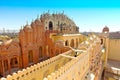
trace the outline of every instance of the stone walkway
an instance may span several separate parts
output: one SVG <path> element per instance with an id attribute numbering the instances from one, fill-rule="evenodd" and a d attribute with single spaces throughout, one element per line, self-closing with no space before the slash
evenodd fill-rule
<path id="1" fill-rule="evenodd" d="M 111 67 L 119 68 L 120 70 L 120 62 L 118 61 L 108 60 L 108 65 Z"/>

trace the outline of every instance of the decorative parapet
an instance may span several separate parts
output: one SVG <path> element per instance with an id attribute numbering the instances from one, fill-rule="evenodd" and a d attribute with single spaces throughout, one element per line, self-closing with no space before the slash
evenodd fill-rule
<path id="1" fill-rule="evenodd" d="M 41 80 L 52 72 L 56 71 L 55 70 L 56 65 L 55 64 L 59 62 L 59 58 L 62 56 L 59 55 L 54 57 L 39 63 L 38 63 L 26 68 L 26 69 L 19 70 L 18 72 L 14 73 L 11 75 L 9 75 L 5 78 L 1 78 L 0 80 Z M 72 52 L 71 50 L 69 51 L 68 51 L 62 54 L 68 54 Z M 47 70 L 49 72 L 50 73 L 46 74 Z M 64 62 L 64 59 L 63 60 Z M 61 64 L 62 66 L 62 63 Z M 51 68 L 52 67 L 54 68 Z"/>
<path id="2" fill-rule="evenodd" d="M 120 69 L 119 68 L 111 67 L 107 67 L 106 66 L 105 71 L 107 75 L 108 73 L 114 75 L 120 76 Z"/>
<path id="3" fill-rule="evenodd" d="M 89 57 L 90 59 L 90 54 L 92 54 L 91 50 L 90 52 L 91 47 L 91 43 L 93 47 L 93 50 L 95 47 L 96 51 L 93 51 L 96 53 L 98 47 L 95 45 L 98 45 L 96 41 L 98 39 L 93 39 L 93 43 L 88 42 L 90 41 L 88 39 L 87 43 L 83 43 L 87 45 L 85 52 L 80 52 L 78 56 L 71 59 L 70 57 L 70 59 L 67 57 L 59 55 L 42 62 L 36 64 L 32 66 L 28 67 L 27 68 L 17 72 L 18 73 L 14 73 L 11 75 L 9 75 L 5 78 L 1 78 L 1 80 L 84 80 L 85 76 L 88 72 L 90 69 L 90 64 L 91 66 L 90 62 Z M 62 54 L 69 56 L 67 55 L 69 55 L 73 57 L 73 55 L 71 55 L 72 51 L 71 49 L 70 51 L 68 51 Z"/>
<path id="4" fill-rule="evenodd" d="M 88 70 L 89 72 L 89 55 L 86 51 L 86 53 L 83 53 L 81 54 L 77 57 L 66 64 L 62 67 L 60 68 L 56 71 L 52 73 L 42 80 L 82 80 L 87 72 Z"/>

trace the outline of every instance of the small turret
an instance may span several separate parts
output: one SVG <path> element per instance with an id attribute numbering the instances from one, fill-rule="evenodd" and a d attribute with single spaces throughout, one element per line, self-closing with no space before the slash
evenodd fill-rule
<path id="1" fill-rule="evenodd" d="M 106 26 L 105 26 L 102 31 L 103 36 L 108 37 L 109 37 L 109 28 Z"/>
<path id="2" fill-rule="evenodd" d="M 105 26 L 102 31 L 104 33 L 109 33 L 109 28 L 106 26 Z"/>

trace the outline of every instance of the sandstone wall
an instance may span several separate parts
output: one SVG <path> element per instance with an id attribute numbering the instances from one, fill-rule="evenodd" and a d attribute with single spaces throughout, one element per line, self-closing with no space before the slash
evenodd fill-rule
<path id="1" fill-rule="evenodd" d="M 110 39 L 109 42 L 109 46 L 108 59 L 110 59 L 120 61 L 120 39 Z"/>

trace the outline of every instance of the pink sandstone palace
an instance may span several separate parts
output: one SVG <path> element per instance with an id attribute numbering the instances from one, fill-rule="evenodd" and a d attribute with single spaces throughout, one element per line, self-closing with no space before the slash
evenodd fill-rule
<path id="1" fill-rule="evenodd" d="M 47 13 L 42 15 L 40 16 L 42 17 L 38 18 L 29 25 L 27 23 L 24 27 L 23 25 L 24 28 L 20 30 L 19 35 L 19 41 L 10 40 L 5 43 L 1 44 L 0 47 L 0 75 L 4 76 L 11 73 L 23 68 L 25 68 L 29 66 L 47 59 L 57 55 L 64 52 L 68 50 L 70 48 L 64 48 L 64 46 L 61 46 L 61 41 L 56 42 L 56 43 L 52 41 L 53 40 L 49 37 L 51 36 L 50 34 L 56 35 L 57 34 L 61 35 L 65 33 L 79 33 L 79 29 L 72 20 L 69 19 L 66 15 L 60 14 L 53 14 L 51 15 Z M 57 44 L 58 42 L 58 46 Z M 59 44 L 60 42 L 60 46 Z"/>

